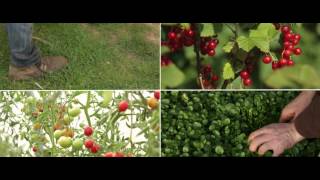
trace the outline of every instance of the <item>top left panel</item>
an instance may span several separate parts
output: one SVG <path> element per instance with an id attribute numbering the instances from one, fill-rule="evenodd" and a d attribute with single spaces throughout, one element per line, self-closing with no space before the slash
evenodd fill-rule
<path id="1" fill-rule="evenodd" d="M 160 83 L 159 61 L 160 47 L 160 24 L 156 23 L 0 23 L 0 90 L 23 90 L 28 89 L 61 90 L 78 90 L 93 89 L 97 90 L 132 89 L 159 89 Z"/>

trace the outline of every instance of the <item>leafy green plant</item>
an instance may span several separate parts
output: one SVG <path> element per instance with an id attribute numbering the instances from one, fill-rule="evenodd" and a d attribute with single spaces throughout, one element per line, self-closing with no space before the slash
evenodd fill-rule
<path id="1" fill-rule="evenodd" d="M 173 88 L 211 89 L 240 88 L 315 88 L 320 86 L 319 80 L 320 76 L 313 66 L 320 66 L 317 60 L 319 56 L 314 50 L 308 48 L 319 46 L 318 42 L 314 42 L 311 38 L 318 39 L 315 29 L 306 24 L 296 23 L 292 24 L 284 23 L 181 23 L 171 24 L 162 24 L 162 49 L 161 64 L 162 87 L 170 89 Z M 311 83 L 308 79 L 312 77 L 316 80 Z"/>
<path id="2" fill-rule="evenodd" d="M 161 118 L 162 126 L 162 156 L 227 156 L 250 157 L 258 155 L 249 151 L 247 141 L 248 135 L 252 132 L 268 124 L 277 122 L 283 107 L 293 99 L 299 93 L 294 91 L 286 92 L 282 91 L 276 92 L 272 91 L 264 92 L 255 91 L 251 92 L 189 92 L 182 92 L 172 91 L 172 92 L 162 92 Z M 320 152 L 320 140 L 305 140 L 285 152 L 282 156 L 318 156 Z"/>
<path id="3" fill-rule="evenodd" d="M 48 156 L 59 157 L 63 156 L 116 157 L 159 156 L 159 116 L 158 99 L 154 97 L 153 92 L 141 91 L 133 91 L 131 92 L 119 91 L 20 91 L 13 91 L 9 92 L 0 92 L 1 105 L 1 109 L 0 113 L 2 131 L 0 137 L 8 139 L 13 145 L 22 149 L 20 156 Z M 149 107 L 147 102 L 151 100 L 154 102 L 152 107 Z"/>

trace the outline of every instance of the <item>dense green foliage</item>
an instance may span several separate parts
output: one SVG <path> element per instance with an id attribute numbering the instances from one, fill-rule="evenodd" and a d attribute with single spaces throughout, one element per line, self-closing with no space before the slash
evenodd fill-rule
<path id="1" fill-rule="evenodd" d="M 173 91 L 171 92 L 162 92 L 162 156 L 239 156 L 241 157 L 254 156 L 258 155 L 250 152 L 248 148 L 247 138 L 250 133 L 268 124 L 278 122 L 282 108 L 292 100 L 298 93 L 293 91 L 287 92 L 282 91 L 276 92 L 263 92 L 259 91 L 251 92 L 182 92 Z M 318 156 L 320 149 L 320 140 L 305 140 L 285 152 L 282 156 Z M 270 152 L 265 155 L 270 155 Z"/>

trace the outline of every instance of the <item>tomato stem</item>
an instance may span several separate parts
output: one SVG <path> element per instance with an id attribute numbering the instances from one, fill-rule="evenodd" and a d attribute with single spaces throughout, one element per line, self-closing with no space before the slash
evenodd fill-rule
<path id="1" fill-rule="evenodd" d="M 89 126 L 91 127 L 91 122 L 90 117 L 88 111 L 88 110 L 90 106 L 91 92 L 92 91 L 88 91 L 86 105 L 84 107 L 84 112 Z"/>

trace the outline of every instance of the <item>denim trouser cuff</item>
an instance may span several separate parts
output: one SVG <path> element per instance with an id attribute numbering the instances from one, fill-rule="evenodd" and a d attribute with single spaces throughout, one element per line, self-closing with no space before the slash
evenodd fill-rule
<path id="1" fill-rule="evenodd" d="M 37 47 L 33 44 L 32 39 L 32 23 L 7 23 L 6 25 L 7 27 L 9 44 L 11 53 L 11 64 L 12 64 L 18 67 L 24 67 L 33 65 L 39 62 L 40 62 L 40 52 Z"/>

